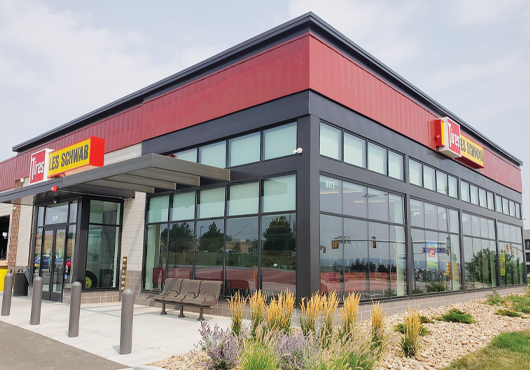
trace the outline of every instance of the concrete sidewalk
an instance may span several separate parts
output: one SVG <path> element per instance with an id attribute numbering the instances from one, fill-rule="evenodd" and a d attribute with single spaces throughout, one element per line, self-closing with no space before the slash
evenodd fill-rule
<path id="1" fill-rule="evenodd" d="M 119 355 L 121 315 L 121 303 L 111 303 L 85 304 L 81 306 L 79 330 L 79 336 L 75 338 L 69 338 L 67 334 L 69 322 L 69 305 L 45 301 L 42 302 L 41 321 L 40 325 L 29 325 L 31 309 L 31 300 L 27 297 L 12 297 L 11 311 L 10 316 L 0 316 L 1 321 L 33 332 L 108 360 L 131 367 L 137 367 L 178 354 L 185 353 L 193 349 L 200 339 L 199 330 L 201 323 L 197 321 L 198 313 L 186 313 L 186 318 L 178 318 L 178 311 L 168 310 L 168 315 L 160 315 L 160 308 L 135 305 L 134 310 L 133 335 L 132 353 L 127 355 Z M 216 324 L 223 328 L 229 327 L 230 318 L 224 317 L 205 315 L 206 322 L 211 326 Z M 51 352 L 49 356 L 55 355 Z"/>

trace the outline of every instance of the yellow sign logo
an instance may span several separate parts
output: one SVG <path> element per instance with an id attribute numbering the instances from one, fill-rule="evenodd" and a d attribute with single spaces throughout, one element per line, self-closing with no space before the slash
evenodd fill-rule
<path id="1" fill-rule="evenodd" d="M 48 177 L 53 177 L 78 168 L 86 166 L 103 166 L 104 150 L 104 139 L 93 137 L 87 139 L 72 145 L 50 153 L 49 156 L 49 160 Z"/>

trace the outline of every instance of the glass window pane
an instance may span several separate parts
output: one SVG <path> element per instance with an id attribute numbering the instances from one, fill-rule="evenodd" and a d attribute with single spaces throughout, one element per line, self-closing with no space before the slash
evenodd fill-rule
<path id="1" fill-rule="evenodd" d="M 195 278 L 202 280 L 210 280 L 223 281 L 224 242 L 225 238 L 224 219 L 216 219 L 218 220 L 197 221 L 196 231 L 197 235 L 197 240 L 195 256 Z"/>
<path id="2" fill-rule="evenodd" d="M 341 160 L 341 131 L 323 123 L 320 123 L 320 154 L 334 159 Z"/>
<path id="3" fill-rule="evenodd" d="M 515 202 L 510 200 L 509 203 L 509 214 L 510 216 L 515 217 Z"/>
<path id="4" fill-rule="evenodd" d="M 367 217 L 367 188 L 359 185 L 353 184 L 347 182 L 343 182 L 343 213 L 348 215 L 360 217 L 365 218 Z"/>
<path id="5" fill-rule="evenodd" d="M 185 193 L 179 193 L 173 195 L 173 203 L 171 211 L 171 221 L 189 220 L 195 218 L 195 192 L 187 192 Z"/>
<path id="6" fill-rule="evenodd" d="M 283 214 L 279 215 L 274 215 L 262 216 L 261 221 L 261 237 L 262 253 L 261 260 L 262 288 L 265 293 L 269 295 L 276 295 L 282 290 L 287 289 L 296 294 L 296 232 L 295 227 L 296 223 L 295 214 Z"/>
<path id="7" fill-rule="evenodd" d="M 480 220 L 480 236 L 484 238 L 488 238 L 489 237 L 488 220 L 485 218 L 481 217 Z"/>
<path id="8" fill-rule="evenodd" d="M 271 212 L 293 210 L 296 208 L 296 179 L 295 175 L 291 175 L 287 176 L 279 177 L 264 180 L 263 185 L 262 212 Z"/>
<path id="9" fill-rule="evenodd" d="M 505 240 L 504 233 L 504 224 L 499 222 L 497 222 L 497 226 L 498 240 Z"/>
<path id="10" fill-rule="evenodd" d="M 259 182 L 252 183 L 229 186 L 228 214 L 229 216 L 248 214 L 253 214 L 258 213 L 259 201 Z"/>
<path id="11" fill-rule="evenodd" d="M 425 223 L 425 228 L 427 228 L 437 230 L 438 228 L 438 217 L 437 206 L 428 203 L 424 203 Z"/>
<path id="12" fill-rule="evenodd" d="M 146 234 L 145 239 L 146 251 L 144 264 L 145 266 L 145 274 L 144 289 L 150 290 L 154 288 L 161 288 L 161 286 L 165 280 L 165 269 L 167 257 L 167 225 L 165 224 L 146 225 Z"/>
<path id="13" fill-rule="evenodd" d="M 225 261 L 226 265 L 226 288 L 230 296 L 238 292 L 243 295 L 249 295 L 258 288 L 258 256 L 259 252 L 258 245 L 258 217 L 250 217 L 248 218 L 237 218 L 227 219 L 227 229 Z"/>
<path id="14" fill-rule="evenodd" d="M 495 228 L 494 221 L 490 219 L 488 219 L 488 238 L 491 239 L 495 239 Z"/>
<path id="15" fill-rule="evenodd" d="M 515 205 L 515 216 L 516 218 L 520 218 L 521 217 L 520 212 L 520 205 L 521 204 L 517 203 Z"/>
<path id="16" fill-rule="evenodd" d="M 478 189 L 476 186 L 472 185 L 470 185 L 470 202 L 473 204 L 478 205 Z"/>
<path id="17" fill-rule="evenodd" d="M 410 183 L 418 186 L 422 186 L 422 164 L 411 159 L 409 159 L 409 179 Z"/>
<path id="18" fill-rule="evenodd" d="M 342 213 L 342 193 L 341 189 L 342 185 L 342 181 L 328 177 L 320 176 L 320 210 L 325 212 Z"/>
<path id="19" fill-rule="evenodd" d="M 425 224 L 424 217 L 423 206 L 423 202 L 411 199 L 410 201 L 411 223 L 412 226 L 421 227 L 423 228 Z"/>
<path id="20" fill-rule="evenodd" d="M 197 163 L 197 148 L 193 148 L 191 149 L 174 153 L 173 156 L 177 159 L 183 160 L 191 162 Z"/>
<path id="21" fill-rule="evenodd" d="M 38 206 L 37 217 L 37 226 L 43 226 L 44 220 L 44 211 L 45 207 L 44 206 L 40 206 L 39 208 Z"/>
<path id="22" fill-rule="evenodd" d="M 341 241 L 341 235 L 328 236 L 326 241 L 332 245 L 332 251 L 324 253 L 321 249 L 321 256 L 327 260 L 325 265 L 326 269 L 321 268 L 321 281 L 323 284 L 323 292 L 329 292 L 337 286 L 337 282 L 341 280 L 336 271 L 333 267 L 333 260 L 336 260 L 337 265 L 344 266 L 344 293 L 359 292 L 362 298 L 368 298 L 369 284 L 369 279 L 367 275 L 368 269 L 368 222 L 352 219 L 344 219 L 344 237 Z M 321 219 L 321 227 L 326 227 L 331 229 L 329 222 L 333 222 L 333 219 L 328 219 L 327 223 Z M 343 253 L 344 259 L 340 254 Z"/>
<path id="23" fill-rule="evenodd" d="M 341 276 L 339 272 L 343 265 L 344 241 L 343 221 L 341 217 L 336 217 L 320 214 L 320 264 L 321 280 L 320 289 L 322 293 L 328 293 L 332 291 L 341 292 Z M 348 235 L 352 239 L 367 240 L 367 227 L 363 229 L 357 230 L 349 230 Z M 353 244 L 359 246 L 358 258 L 361 262 L 366 256 L 366 247 L 363 248 L 362 240 Z M 364 276 L 362 280 L 367 279 Z M 366 264 L 366 260 L 362 261 Z"/>
<path id="24" fill-rule="evenodd" d="M 480 223 L 480 219 L 478 216 L 472 215 L 471 217 L 472 231 L 472 235 L 477 237 L 480 236 L 480 228 L 481 224 Z"/>
<path id="25" fill-rule="evenodd" d="M 394 195 L 389 195 L 389 205 L 390 217 L 389 221 L 395 223 L 404 224 L 404 204 L 403 197 Z"/>
<path id="26" fill-rule="evenodd" d="M 153 197 L 149 198 L 149 201 L 147 221 L 149 223 L 162 222 L 166 222 L 168 219 L 169 200 L 169 196 L 159 196 L 157 197 Z"/>
<path id="27" fill-rule="evenodd" d="M 69 219 L 69 223 L 75 223 L 77 219 L 78 205 L 77 201 L 72 201 L 74 202 L 70 203 Z"/>
<path id="28" fill-rule="evenodd" d="M 366 141 L 362 139 L 344 132 L 344 162 L 355 165 L 361 167 L 366 167 L 365 149 Z"/>
<path id="29" fill-rule="evenodd" d="M 427 282 L 427 255 L 428 250 L 426 247 L 425 231 L 420 229 L 415 229 L 411 229 L 411 234 L 413 253 L 414 275 L 414 279 L 413 294 L 422 294 L 427 292 L 426 286 Z"/>
<path id="30" fill-rule="evenodd" d="M 502 213 L 508 215 L 509 213 L 509 203 L 508 199 L 504 198 L 502 198 Z"/>
<path id="31" fill-rule="evenodd" d="M 388 193 L 373 189 L 368 188 L 368 218 L 383 221 L 388 221 L 389 219 Z"/>
<path id="32" fill-rule="evenodd" d="M 464 235 L 472 235 L 472 230 L 471 215 L 470 215 L 466 213 L 462 213 L 462 230 Z"/>
<path id="33" fill-rule="evenodd" d="M 230 150 L 229 157 L 230 167 L 236 166 L 249 163 L 258 162 L 260 161 L 260 133 L 258 132 L 229 140 L 229 146 Z"/>
<path id="34" fill-rule="evenodd" d="M 87 253 L 85 289 L 104 288 L 117 288 L 117 283 L 118 258 L 119 254 L 118 248 L 119 244 L 119 226 L 89 225 L 89 229 Z"/>
<path id="35" fill-rule="evenodd" d="M 479 189 L 479 206 L 486 208 L 487 208 L 487 201 L 486 192 L 484 189 L 480 188 Z"/>
<path id="36" fill-rule="evenodd" d="M 435 171 L 433 168 L 424 165 L 423 168 L 423 178 L 424 188 L 431 190 L 435 190 L 436 189 L 435 180 Z"/>
<path id="37" fill-rule="evenodd" d="M 220 142 L 205 146 L 199 148 L 199 163 L 216 167 L 222 168 L 226 168 L 226 141 Z"/>
<path id="38" fill-rule="evenodd" d="M 368 142 L 368 169 L 375 172 L 386 175 L 387 173 L 387 150 L 380 146 Z"/>
<path id="39" fill-rule="evenodd" d="M 448 230 L 447 209 L 443 207 L 438 206 L 437 208 L 438 216 L 438 229 L 441 231 L 448 231 Z"/>
<path id="40" fill-rule="evenodd" d="M 458 198 L 457 183 L 457 178 L 454 177 L 449 175 L 448 178 L 448 192 L 449 196 L 454 198 Z"/>
<path id="41" fill-rule="evenodd" d="M 390 247 L 389 225 L 387 224 L 373 222 L 369 222 L 368 228 L 369 230 L 368 237 L 369 235 L 369 276 L 370 298 L 376 298 L 384 296 L 386 294 L 391 296 L 390 273 L 395 264 L 395 258 L 390 255 L 391 250 Z"/>
<path id="42" fill-rule="evenodd" d="M 75 243 L 76 239 L 76 226 L 70 225 L 68 228 L 68 232 L 67 239 L 65 259 L 64 274 L 64 286 L 67 288 L 71 288 L 71 284 L 73 283 L 73 269 L 75 265 L 73 260 L 74 256 Z"/>
<path id="43" fill-rule="evenodd" d="M 179 278 L 192 279 L 192 272 L 194 249 L 195 241 L 194 222 L 180 222 L 171 224 L 170 223 L 169 234 L 167 265 L 167 277 L 172 278 Z M 155 270 L 153 276 L 155 282 L 161 271 L 157 271 Z M 162 276 L 164 275 L 162 271 Z"/>
<path id="44" fill-rule="evenodd" d="M 293 150 L 297 149 L 297 124 L 295 123 L 288 124 L 263 131 L 264 139 L 264 160 L 285 156 L 293 154 Z"/>
<path id="45" fill-rule="evenodd" d="M 495 195 L 495 208 L 497 212 L 502 213 L 502 200 L 500 196 L 499 195 Z"/>
<path id="46" fill-rule="evenodd" d="M 120 223 L 120 203 L 104 201 L 90 200 L 90 223 L 110 224 L 117 225 Z M 170 197 L 166 196 L 166 203 L 164 211 L 165 221 L 167 221 L 167 203 Z"/>
<path id="47" fill-rule="evenodd" d="M 449 209 L 449 231 L 455 233 L 459 233 L 459 224 L 458 211 Z"/>
<path id="48" fill-rule="evenodd" d="M 465 271 L 465 279 L 466 289 L 476 289 L 475 284 L 479 277 L 480 265 L 476 262 L 479 262 L 474 255 L 473 250 L 473 238 L 469 237 L 464 237 L 463 240 L 464 261 Z"/>
<path id="49" fill-rule="evenodd" d="M 460 184 L 460 188 L 461 200 L 467 202 L 471 201 L 470 200 L 469 188 L 469 184 L 463 181 L 461 181 Z"/>
<path id="50" fill-rule="evenodd" d="M 60 203 L 62 204 L 57 204 L 46 206 L 45 219 L 45 224 L 47 225 L 51 224 L 66 223 L 68 219 L 68 203 Z"/>
<path id="51" fill-rule="evenodd" d="M 492 192 L 487 192 L 487 208 L 491 210 L 494 210 L 494 196 Z"/>
<path id="52" fill-rule="evenodd" d="M 388 162 L 389 160 L 388 169 L 389 173 L 388 174 L 390 177 L 395 178 L 401 180 L 403 180 L 403 156 L 399 154 L 389 151 L 388 154 Z"/>
<path id="53" fill-rule="evenodd" d="M 437 192 L 444 194 L 448 193 L 447 183 L 448 179 L 446 174 L 440 171 L 436 171 L 436 174 Z"/>
<path id="54" fill-rule="evenodd" d="M 206 190 L 202 190 L 199 192 L 199 196 L 198 213 L 197 217 L 200 218 L 221 217 L 224 216 L 225 196 L 225 187 L 210 189 Z"/>

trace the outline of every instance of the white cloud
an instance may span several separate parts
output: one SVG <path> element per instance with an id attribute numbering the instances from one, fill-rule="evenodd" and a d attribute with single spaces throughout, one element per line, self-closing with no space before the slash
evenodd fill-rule
<path id="1" fill-rule="evenodd" d="M 456 0 L 450 13 L 453 19 L 462 24 L 469 25 L 482 25 L 502 22 L 523 16 L 528 16 L 528 10 L 529 8 L 527 0 Z"/>

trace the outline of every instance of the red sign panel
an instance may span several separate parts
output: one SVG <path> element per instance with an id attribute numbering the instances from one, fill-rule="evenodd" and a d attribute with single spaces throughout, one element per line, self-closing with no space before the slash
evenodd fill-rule
<path id="1" fill-rule="evenodd" d="M 30 184 L 42 181 L 47 180 L 48 158 L 48 153 L 51 152 L 51 149 L 44 149 L 31 155 L 30 165 L 29 180 Z"/>
<path id="2" fill-rule="evenodd" d="M 457 158 L 461 157 L 461 149 L 460 126 L 446 117 L 439 119 L 435 120 L 435 141 L 439 151 L 444 154 L 452 158 Z"/>

